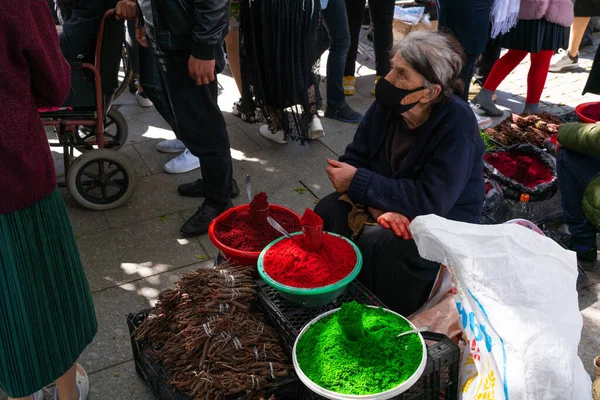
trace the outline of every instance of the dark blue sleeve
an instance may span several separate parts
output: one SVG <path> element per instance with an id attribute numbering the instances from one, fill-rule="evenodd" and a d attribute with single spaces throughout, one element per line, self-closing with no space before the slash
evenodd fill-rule
<path id="1" fill-rule="evenodd" d="M 64 56 L 70 63 L 74 62 L 83 57 L 87 56 L 92 51 L 93 40 L 96 36 L 101 18 L 106 9 L 105 4 L 103 0 L 85 0 L 76 2 L 73 8 L 71 18 L 64 23 L 63 28 L 63 32 L 60 36 L 60 45 Z"/>
<path id="2" fill-rule="evenodd" d="M 344 154 L 339 159 L 339 161 L 347 163 L 357 168 L 368 168 L 370 165 L 369 160 L 370 152 L 369 139 L 371 128 L 371 123 L 376 107 L 375 101 L 364 116 L 356 132 L 352 142 L 347 147 Z"/>
<path id="3" fill-rule="evenodd" d="M 387 212 L 398 212 L 409 218 L 413 218 L 420 215 L 434 214 L 445 217 L 454 206 L 469 180 L 474 163 L 476 150 L 475 137 L 464 132 L 469 127 L 451 126 L 429 160 L 425 164 L 423 170 L 418 179 L 398 179 L 388 178 L 364 168 L 359 168 L 350 185 L 348 193 L 353 202 L 369 206 Z M 461 128 L 463 132 L 457 132 Z"/>

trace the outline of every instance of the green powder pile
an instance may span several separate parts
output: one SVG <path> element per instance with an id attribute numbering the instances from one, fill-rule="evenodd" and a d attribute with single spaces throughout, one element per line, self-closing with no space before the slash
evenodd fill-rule
<path id="1" fill-rule="evenodd" d="M 371 308 L 352 302 L 341 307 L 351 307 L 354 315 L 356 309 L 361 309 L 364 335 L 356 340 L 349 340 L 344 333 L 338 319 L 340 312 L 327 316 L 315 324 L 302 336 L 297 345 L 296 353 L 299 366 L 306 376 L 320 386 L 331 391 L 344 394 L 363 395 L 378 393 L 392 389 L 410 378 L 420 365 L 423 349 L 418 335 L 412 334 L 397 338 L 397 334 L 413 329 L 408 323 L 399 317 L 382 309 Z M 345 316 L 352 314 L 344 311 Z M 344 316 L 343 324 L 347 323 Z"/>
<path id="2" fill-rule="evenodd" d="M 354 301 L 349 303 L 344 304 L 337 313 L 337 321 L 341 328 L 343 333 L 348 340 L 354 341 L 364 337 L 363 314 L 366 307 Z"/>

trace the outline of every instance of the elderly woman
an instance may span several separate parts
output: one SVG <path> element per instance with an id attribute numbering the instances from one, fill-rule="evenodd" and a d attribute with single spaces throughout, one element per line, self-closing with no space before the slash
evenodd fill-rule
<path id="1" fill-rule="evenodd" d="M 463 63 L 462 51 L 457 41 L 444 33 L 417 31 L 409 34 L 399 45 L 392 60 L 392 71 L 377 84 L 376 99 L 366 114 L 351 143 L 339 161 L 328 160 L 327 173 L 337 191 L 321 200 L 314 210 L 324 219 L 325 229 L 354 239 L 364 255 L 364 264 L 359 279 L 390 308 L 405 315 L 413 313 L 426 301 L 440 266 L 421 258 L 410 232 L 410 221 L 420 215 L 434 214 L 457 221 L 479 223 L 484 197 L 483 162 L 484 145 L 480 137 L 476 119 L 469 106 L 454 93 L 463 93 L 459 76 Z"/>

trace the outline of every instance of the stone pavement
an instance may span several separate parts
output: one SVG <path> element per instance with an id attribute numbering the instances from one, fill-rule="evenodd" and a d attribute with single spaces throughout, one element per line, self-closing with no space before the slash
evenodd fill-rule
<path id="1" fill-rule="evenodd" d="M 145 109 L 138 107 L 134 96 L 126 92 L 117 102 L 129 125 L 129 140 L 120 151 L 133 159 L 139 179 L 136 192 L 127 204 L 117 209 L 103 212 L 90 211 L 77 206 L 67 191 L 63 190 L 93 295 L 99 324 L 98 336 L 79 359 L 90 375 L 92 400 L 118 399 L 139 400 L 152 399 L 151 393 L 135 372 L 125 315 L 152 307 L 160 291 L 172 286 L 180 274 L 201 267 L 211 267 L 216 251 L 206 236 L 192 239 L 182 239 L 178 229 L 200 204 L 200 200 L 179 197 L 176 190 L 178 184 L 198 179 L 199 171 L 178 175 L 166 175 L 161 166 L 173 156 L 158 153 L 154 147 L 161 140 L 174 138 L 174 134 L 153 108 Z M 331 192 L 333 188 L 324 172 L 327 158 L 339 157 L 353 137 L 357 125 L 322 119 L 326 136 L 305 146 L 294 143 L 283 145 L 274 144 L 258 135 L 259 125 L 246 124 L 231 114 L 231 105 L 239 96 L 232 78 L 224 74 L 219 78 L 223 88 L 219 103 L 227 121 L 231 140 L 235 179 L 242 183 L 246 174 L 251 174 L 255 191 L 267 191 L 271 202 L 288 206 L 299 212 L 314 205 L 319 198 Z M 596 96 L 580 96 L 596 48 L 584 48 L 583 52 L 582 69 L 571 73 L 550 75 L 544 97 L 547 109 L 555 113 L 565 113 L 582 101 L 599 100 Z M 592 359 L 600 353 L 600 274 L 593 274 L 591 287 L 579 295 L 585 325 L 580 351 L 587 370 L 591 372 Z M 498 103 L 519 112 L 526 87 L 527 62 L 524 62 L 500 87 Z M 364 112 L 374 99 L 370 94 L 374 78 L 373 64 L 365 62 L 357 82 L 357 94 L 348 100 L 353 107 Z M 54 151 L 58 173 L 62 173 L 61 154 Z M 246 202 L 245 196 L 240 196 L 234 203 L 239 204 Z"/>

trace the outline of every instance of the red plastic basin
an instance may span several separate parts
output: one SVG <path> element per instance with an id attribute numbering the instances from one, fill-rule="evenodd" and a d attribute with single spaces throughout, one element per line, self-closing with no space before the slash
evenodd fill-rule
<path id="1" fill-rule="evenodd" d="M 600 118 L 600 102 L 589 102 L 578 105 L 575 109 L 576 114 L 580 117 L 581 122 L 588 123 L 596 123 Z"/>
<path id="2" fill-rule="evenodd" d="M 228 246 L 223 243 L 216 237 L 215 232 L 216 227 L 219 222 L 224 220 L 230 216 L 233 212 L 247 209 L 250 205 L 244 204 L 230 209 L 226 211 L 213 220 L 209 227 L 208 235 L 212 243 L 222 252 L 225 257 L 234 263 L 240 265 L 252 265 L 256 266 L 261 251 L 243 251 Z M 286 211 L 295 216 L 300 224 L 301 217 L 291 209 L 278 205 L 270 204 L 269 208 L 273 210 Z"/>

